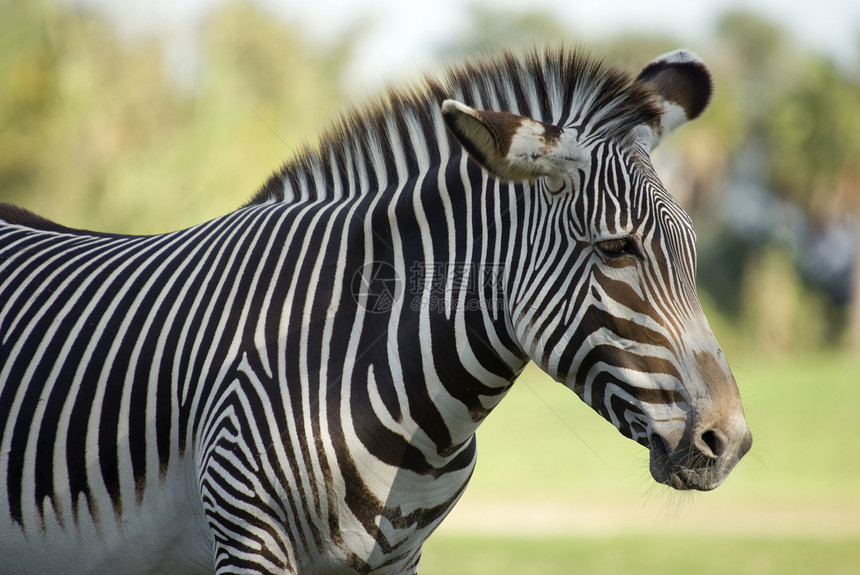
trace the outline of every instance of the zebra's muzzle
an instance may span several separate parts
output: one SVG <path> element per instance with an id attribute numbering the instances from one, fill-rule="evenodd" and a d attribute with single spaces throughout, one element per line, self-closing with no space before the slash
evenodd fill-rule
<path id="1" fill-rule="evenodd" d="M 654 480 L 678 490 L 690 490 L 709 491 L 720 485 L 752 446 L 752 436 L 745 424 L 732 432 L 712 428 L 689 430 L 692 426 L 661 433 L 652 433 L 649 437 L 650 461 L 650 470 Z"/>

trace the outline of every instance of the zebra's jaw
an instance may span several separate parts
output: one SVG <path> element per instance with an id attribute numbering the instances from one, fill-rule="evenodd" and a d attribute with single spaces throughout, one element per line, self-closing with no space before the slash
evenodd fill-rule
<path id="1" fill-rule="evenodd" d="M 720 485 L 751 447 L 752 437 L 747 426 L 737 385 L 719 346 L 705 322 L 694 322 L 694 328 L 683 340 L 702 347 L 678 351 L 679 355 L 666 355 L 651 365 L 645 358 L 649 355 L 631 340 L 605 341 L 591 340 L 582 355 L 587 357 L 596 348 L 616 351 L 614 360 L 609 356 L 593 358 L 585 369 L 577 361 L 569 374 L 552 369 L 558 362 L 540 366 L 557 380 L 574 391 L 583 401 L 609 421 L 624 435 L 648 448 L 650 452 L 650 471 L 655 481 L 680 490 L 711 490 Z M 675 367 L 667 370 L 668 364 L 660 362 L 670 362 Z"/>

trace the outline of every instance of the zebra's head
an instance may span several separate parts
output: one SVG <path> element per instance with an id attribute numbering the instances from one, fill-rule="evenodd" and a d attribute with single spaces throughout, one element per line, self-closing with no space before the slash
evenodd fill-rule
<path id="1" fill-rule="evenodd" d="M 474 160 L 499 181 L 527 182 L 517 216 L 520 228 L 518 269 L 509 271 L 507 302 L 511 325 L 522 348 L 546 372 L 569 387 L 625 435 L 650 448 L 650 470 L 655 480 L 678 489 L 710 490 L 719 485 L 751 446 L 752 437 L 747 427 L 736 382 L 700 306 L 695 287 L 695 236 L 688 216 L 662 185 L 650 163 L 649 152 L 673 129 L 701 114 L 711 98 L 710 72 L 694 54 L 680 50 L 663 56 L 647 65 L 636 79 L 620 86 L 616 78 L 594 87 L 593 92 L 580 90 L 581 100 L 561 122 L 554 123 L 503 111 L 480 111 L 453 100 L 443 102 L 442 113 L 448 128 Z"/>

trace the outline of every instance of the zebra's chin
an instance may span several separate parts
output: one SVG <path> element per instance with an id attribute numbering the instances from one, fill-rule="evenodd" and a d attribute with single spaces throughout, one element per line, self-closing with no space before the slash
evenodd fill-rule
<path id="1" fill-rule="evenodd" d="M 680 468 L 671 472 L 665 480 L 660 482 L 676 490 L 682 491 L 686 490 L 705 491 L 709 491 L 714 489 L 722 483 L 728 474 L 716 475 L 713 470 L 696 470 Z"/>

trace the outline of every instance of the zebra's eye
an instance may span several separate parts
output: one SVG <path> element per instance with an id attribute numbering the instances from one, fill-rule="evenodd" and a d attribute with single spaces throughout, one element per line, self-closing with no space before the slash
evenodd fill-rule
<path id="1" fill-rule="evenodd" d="M 596 246 L 601 254 L 608 259 L 617 260 L 628 256 L 635 257 L 641 257 L 641 253 L 634 238 L 629 236 L 625 237 L 613 238 L 596 242 Z"/>

